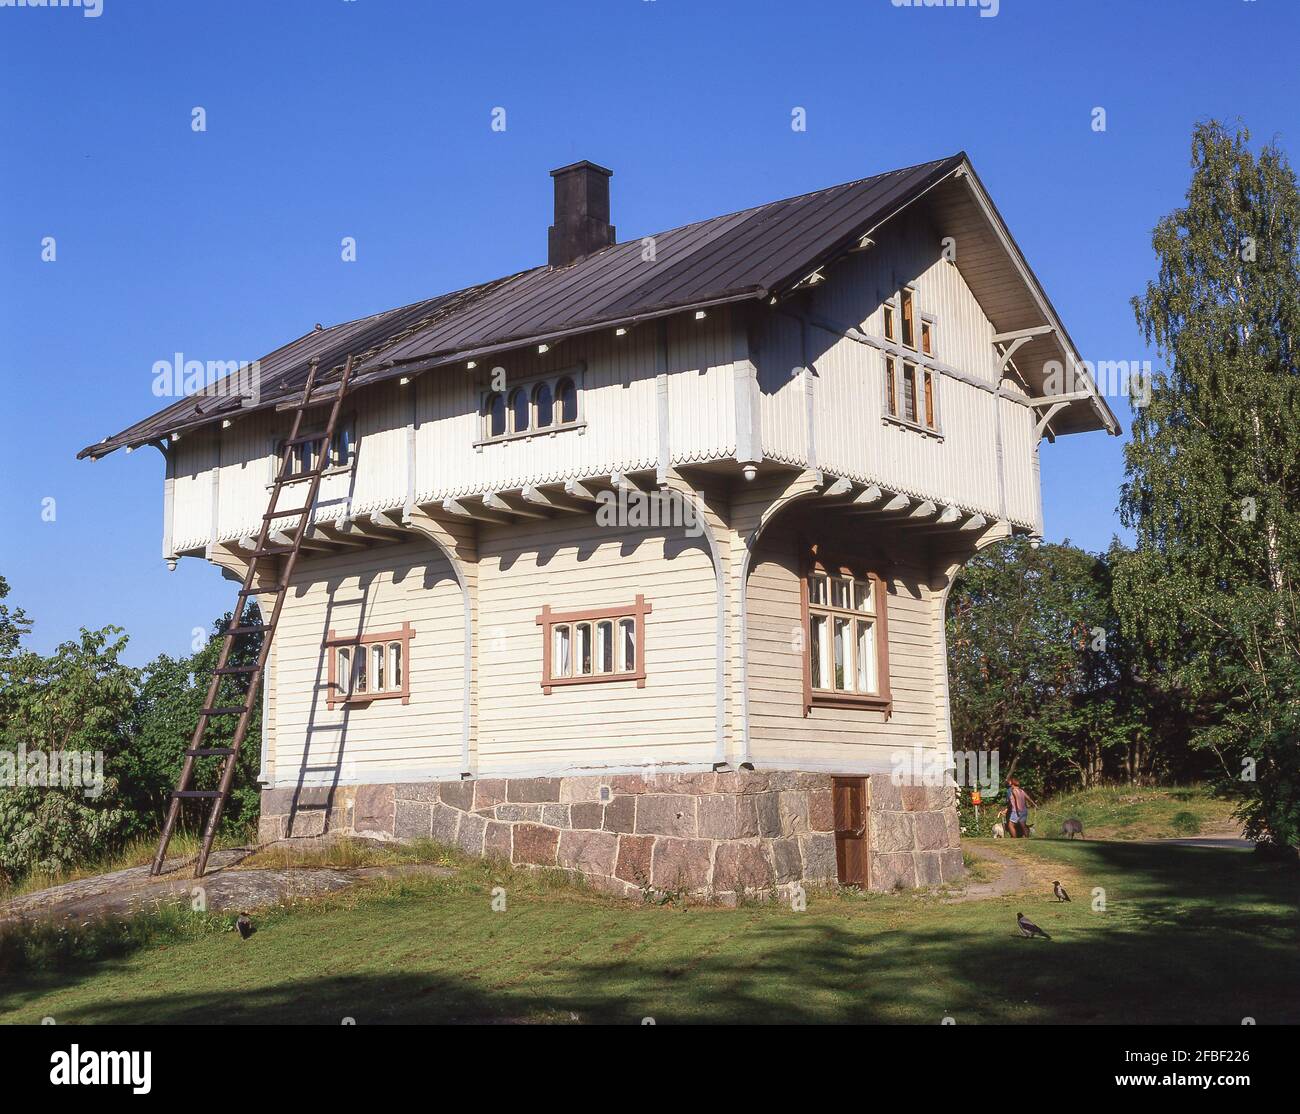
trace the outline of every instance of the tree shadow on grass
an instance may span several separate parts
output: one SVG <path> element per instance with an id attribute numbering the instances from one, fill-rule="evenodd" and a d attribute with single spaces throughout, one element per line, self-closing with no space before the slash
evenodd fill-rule
<path id="1" fill-rule="evenodd" d="M 1174 844 L 1107 841 L 1053 841 L 1034 849 L 1043 851 L 1042 857 L 1069 864 L 1081 879 L 1097 879 L 1106 886 L 1108 899 L 1142 902 L 1145 910 L 1161 907 L 1204 906 L 1217 917 L 1232 909 L 1239 913 L 1238 925 L 1246 925 L 1252 917 L 1263 924 L 1300 926 L 1300 867 L 1268 860 L 1250 851 Z"/>
<path id="2" fill-rule="evenodd" d="M 521 966 L 513 949 L 572 927 L 573 910 L 562 904 L 533 906 L 512 937 L 504 932 L 479 955 L 472 970 L 427 970 L 440 963 L 436 935 L 450 931 L 448 920 L 412 920 L 412 944 L 428 936 L 426 952 L 393 972 L 345 974 L 191 993 L 119 996 L 68 1009 L 58 1023 L 181 1024 L 201 1022 L 298 1024 L 459 1023 L 534 1021 L 634 1024 L 649 1016 L 659 1023 L 939 1023 L 945 1016 L 964 1023 L 1239 1023 L 1247 1016 L 1263 1024 L 1300 1023 L 1300 941 L 1295 914 L 1295 873 L 1236 851 L 1098 843 L 1068 847 L 1059 856 L 1079 879 L 1102 878 L 1108 889 L 1108 911 L 1095 911 L 1084 893 L 1067 906 L 1030 894 L 953 909 L 922 904 L 891 907 L 889 929 L 852 902 L 816 901 L 809 912 L 644 910 L 613 904 L 583 926 L 562 955 L 543 954 Z M 122 968 L 120 959 L 66 974 L 32 974 L 0 987 L 0 1016 L 32 1008 L 48 993 L 84 984 Z M 1013 918 L 1018 907 L 1054 935 L 1051 941 L 1020 939 Z M 219 953 L 213 948 L 213 983 L 220 982 Z M 322 932 L 320 946 L 327 961 L 331 936 Z"/>
<path id="3" fill-rule="evenodd" d="M 60 1023 L 166 1024 L 209 1023 L 337 1024 L 349 1016 L 359 1024 L 548 1021 L 625 1024 L 651 1017 L 658 1023 L 938 1023 L 947 1015 L 962 1023 L 1238 1023 L 1247 1015 L 1262 1024 L 1300 1021 L 1300 982 L 1294 941 L 1268 940 L 1237 932 L 1187 932 L 1176 925 L 1142 932 L 1056 926 L 1053 941 L 1022 940 L 1008 917 L 1006 927 L 965 941 L 929 929 L 864 935 L 826 924 L 768 927 L 746 937 L 744 954 L 704 955 L 675 967 L 638 962 L 636 957 L 592 963 L 570 955 L 507 985 L 493 985 L 490 972 L 479 977 L 428 972 L 350 975 L 175 996 L 162 994 L 97 1002 L 55 1018 Z"/>

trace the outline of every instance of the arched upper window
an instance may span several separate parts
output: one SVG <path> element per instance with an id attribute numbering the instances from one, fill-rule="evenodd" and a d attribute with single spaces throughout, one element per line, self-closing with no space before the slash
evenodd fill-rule
<path id="1" fill-rule="evenodd" d="M 536 428 L 541 429 L 549 427 L 554 422 L 554 399 L 551 386 L 547 381 L 539 382 L 534 390 L 533 402 Z"/>
<path id="2" fill-rule="evenodd" d="M 531 376 L 514 386 L 501 391 L 488 390 L 483 394 L 482 415 L 482 440 L 510 439 L 581 427 L 580 403 L 581 377 L 571 370 L 546 376 Z"/>
<path id="3" fill-rule="evenodd" d="M 488 436 L 495 437 L 504 435 L 506 431 L 506 407 L 504 394 L 498 392 L 494 392 L 489 396 L 486 408 L 488 431 Z"/>
<path id="4" fill-rule="evenodd" d="M 530 408 L 528 392 L 519 387 L 511 392 L 509 399 L 509 409 L 511 417 L 511 432 L 515 433 L 526 432 L 530 427 Z"/>
<path id="5" fill-rule="evenodd" d="M 556 400 L 560 412 L 559 417 L 560 422 L 565 423 L 576 422 L 578 418 L 577 399 L 577 391 L 573 380 L 567 377 L 560 380 L 556 388 Z"/>

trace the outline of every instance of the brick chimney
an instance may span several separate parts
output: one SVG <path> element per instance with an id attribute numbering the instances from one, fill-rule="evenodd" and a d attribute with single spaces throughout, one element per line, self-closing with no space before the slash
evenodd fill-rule
<path id="1" fill-rule="evenodd" d="M 554 224 L 548 229 L 548 264 L 553 267 L 567 266 L 615 242 L 615 228 L 610 224 L 609 181 L 612 171 L 584 160 L 550 171 L 554 181 Z"/>

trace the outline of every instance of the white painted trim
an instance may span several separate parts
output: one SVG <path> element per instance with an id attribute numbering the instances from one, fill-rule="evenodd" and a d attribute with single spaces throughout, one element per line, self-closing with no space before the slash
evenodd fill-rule
<path id="1" fill-rule="evenodd" d="M 175 493 L 175 476 L 176 462 L 174 453 L 167 448 L 165 443 L 155 443 L 155 445 L 163 455 L 165 464 L 162 557 L 168 561 L 175 561 L 178 557 L 174 545 Z"/>
<path id="2" fill-rule="evenodd" d="M 407 473 L 406 494 L 402 514 L 403 523 L 409 523 L 415 504 L 417 472 L 417 437 L 419 425 L 418 380 L 414 380 L 408 384 L 410 391 L 410 419 L 406 428 L 406 457 Z"/>
<path id="3" fill-rule="evenodd" d="M 667 483 L 671 460 L 667 325 L 666 319 L 657 324 L 655 351 L 655 378 L 657 421 L 657 440 L 658 460 L 656 472 L 656 482 L 661 486 Z"/>
<path id="4" fill-rule="evenodd" d="M 733 353 L 732 366 L 736 449 L 735 458 L 738 463 L 757 463 L 763 459 L 760 391 L 757 370 L 752 358 L 747 331 L 742 323 L 733 314 Z"/>

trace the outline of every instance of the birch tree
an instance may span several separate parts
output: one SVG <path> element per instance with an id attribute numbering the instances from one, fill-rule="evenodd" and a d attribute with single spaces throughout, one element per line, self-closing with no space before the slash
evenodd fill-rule
<path id="1" fill-rule="evenodd" d="M 1194 739 L 1215 754 L 1223 786 L 1238 797 L 1246 832 L 1263 843 L 1300 843 L 1300 648 L 1296 593 L 1300 542 L 1300 439 L 1296 339 L 1300 334 L 1300 196 L 1291 166 L 1276 144 L 1252 153 L 1249 132 L 1210 121 L 1194 129 L 1187 204 L 1160 220 L 1152 234 L 1159 274 L 1133 302 L 1137 322 L 1165 366 L 1153 381 L 1150 403 L 1135 413 L 1120 507 L 1122 520 L 1136 532 L 1137 552 L 1118 569 L 1116 600 L 1126 630 L 1142 640 L 1149 654 L 1164 663 L 1159 681 L 1200 710 L 1203 722 Z"/>

